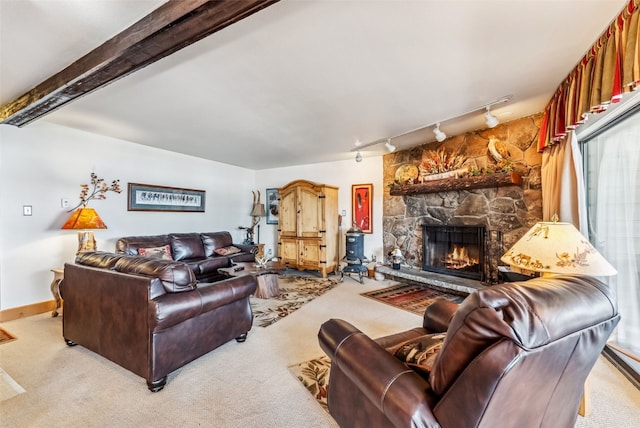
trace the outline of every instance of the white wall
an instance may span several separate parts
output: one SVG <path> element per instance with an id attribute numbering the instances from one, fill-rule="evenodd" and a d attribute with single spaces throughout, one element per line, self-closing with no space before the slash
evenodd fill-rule
<path id="1" fill-rule="evenodd" d="M 375 157 L 366 157 L 359 163 L 352 160 L 296 166 L 292 167 L 256 171 L 256 187 L 261 190 L 261 194 L 264 196 L 266 188 L 275 188 L 282 187 L 292 181 L 299 179 L 303 179 L 318 183 L 331 185 L 339 187 L 339 212 L 345 211 L 346 215 L 342 221 L 342 236 L 340 258 L 344 257 L 344 234 L 352 225 L 351 188 L 353 184 L 373 183 L 373 233 L 364 235 L 364 255 L 370 258 L 375 254 L 378 260 L 382 260 L 383 240 L 382 214 L 383 210 L 383 173 L 382 156 Z M 261 220 L 260 241 L 265 244 L 265 248 L 271 248 L 277 255 L 277 225 L 267 225 L 265 220 Z"/>
<path id="2" fill-rule="evenodd" d="M 281 187 L 293 180 L 304 179 L 339 187 L 339 209 L 347 212 L 343 222 L 343 234 L 351 225 L 351 184 L 373 183 L 373 234 L 365 236 L 365 253 L 369 258 L 373 253 L 380 259 L 382 254 L 382 157 L 366 158 L 361 162 L 344 161 L 259 171 L 255 171 L 157 149 L 116 139 L 104 137 L 51 124 L 41 120 L 22 128 L 0 125 L 0 310 L 52 300 L 49 288 L 53 275 L 50 270 L 74 259 L 77 248 L 77 234 L 73 231 L 59 229 L 70 214 L 61 205 L 61 198 L 69 198 L 72 207 L 79 202 L 80 184 L 89 182 L 91 171 L 108 182 L 118 178 L 123 188 L 121 195 L 109 191 L 105 200 L 91 201 L 89 205 L 98 211 L 109 229 L 94 231 L 99 250 L 113 251 L 117 238 L 124 236 L 184 232 L 229 230 L 237 243 L 243 241 L 245 234 L 237 227 L 250 225 L 252 190 L 261 190 L 263 203 L 266 188 Z M 205 213 L 127 212 L 127 186 L 129 182 L 206 190 Z M 267 225 L 261 220 L 260 241 L 276 251 L 277 225 Z M 22 216 L 23 205 L 32 205 L 33 216 Z"/>
<path id="3" fill-rule="evenodd" d="M 250 212 L 255 181 L 255 171 L 210 161 L 70 129 L 42 121 L 38 121 L 24 128 L 0 125 L 0 310 L 53 299 L 48 288 L 53 276 L 50 270 L 74 259 L 77 248 L 77 234 L 73 231 L 59 229 L 71 213 L 61 207 L 61 197 L 69 198 L 72 207 L 79 202 L 80 183 L 89 183 L 91 171 L 108 182 L 119 178 L 123 189 L 121 194 L 108 192 L 106 200 L 92 200 L 89 205 L 97 210 L 109 229 L 94 231 L 99 250 L 113 251 L 117 239 L 122 236 L 184 232 L 229 230 L 237 243 L 245 237 L 237 226 L 250 224 Z M 206 190 L 205 213 L 127 212 L 127 186 L 130 182 Z M 32 205 L 33 216 L 23 216 L 23 205 Z"/>

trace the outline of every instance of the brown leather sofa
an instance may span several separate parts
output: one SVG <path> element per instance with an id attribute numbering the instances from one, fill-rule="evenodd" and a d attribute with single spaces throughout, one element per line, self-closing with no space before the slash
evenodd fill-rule
<path id="1" fill-rule="evenodd" d="M 198 283 L 191 268 L 182 262 L 100 252 L 78 254 L 75 264 L 65 264 L 61 293 L 64 300 L 63 336 L 69 346 L 80 345 L 145 378 L 149 389 L 153 392 L 161 390 L 165 384 L 169 373 L 235 338 L 239 342 L 243 342 L 252 326 L 253 316 L 248 297 L 256 291 L 256 280 L 250 274 L 214 283 Z"/>
<path id="2" fill-rule="evenodd" d="M 458 307 L 448 302 L 433 303 L 425 312 L 422 327 L 382 338 L 374 341 L 344 320 L 330 320 L 323 324 L 319 332 L 320 345 L 332 361 L 328 391 L 328 405 L 331 414 L 341 427 L 454 427 L 458 428 L 479 427 L 501 428 L 546 427 L 560 428 L 574 426 L 585 380 L 619 319 L 614 299 L 609 288 L 594 278 L 574 276 L 563 276 L 496 285 L 473 293 Z M 434 332 L 447 332 L 429 372 L 420 374 L 387 350 Z"/>
<path id="3" fill-rule="evenodd" d="M 232 262 L 254 262 L 258 246 L 238 244 L 232 242 L 231 234 L 225 230 L 220 232 L 198 233 L 172 233 L 163 235 L 141 236 L 133 236 L 120 238 L 116 243 L 116 253 L 130 255 L 140 255 L 140 248 L 159 248 L 168 245 L 170 249 L 170 255 L 173 260 L 185 263 L 191 268 L 198 281 L 205 282 L 211 282 L 226 278 L 218 273 L 218 269 L 231 266 Z M 240 252 L 226 255 L 221 255 L 216 252 L 217 250 L 234 247 L 240 250 Z"/>

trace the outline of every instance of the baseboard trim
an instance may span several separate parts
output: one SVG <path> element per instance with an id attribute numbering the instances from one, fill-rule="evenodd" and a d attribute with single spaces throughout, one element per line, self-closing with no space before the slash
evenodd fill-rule
<path id="1" fill-rule="evenodd" d="M 50 300 L 13 308 L 6 309 L 4 310 L 0 310 L 0 322 L 5 322 L 21 318 L 39 314 L 46 312 L 52 312 L 55 307 L 55 300 Z"/>

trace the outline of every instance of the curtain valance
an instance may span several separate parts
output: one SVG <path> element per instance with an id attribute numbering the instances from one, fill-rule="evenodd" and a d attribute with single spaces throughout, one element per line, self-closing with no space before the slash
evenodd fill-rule
<path id="1" fill-rule="evenodd" d="M 622 94 L 640 88 L 640 0 L 630 0 L 628 4 L 588 51 L 577 66 L 560 85 L 546 107 L 540 131 L 539 150 L 541 151 L 559 141 L 574 129 L 585 121 L 589 113 L 599 113 L 605 110 L 610 103 L 615 103 L 621 100 Z"/>

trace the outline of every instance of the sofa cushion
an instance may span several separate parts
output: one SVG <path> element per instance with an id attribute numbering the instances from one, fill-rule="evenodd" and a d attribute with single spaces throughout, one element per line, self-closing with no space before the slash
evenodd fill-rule
<path id="1" fill-rule="evenodd" d="M 211 273 L 217 273 L 218 268 L 225 268 L 231 265 L 229 258 L 225 257 L 214 257 L 201 260 L 198 264 L 199 270 L 198 275 L 207 275 Z"/>
<path id="2" fill-rule="evenodd" d="M 133 236 L 120 238 L 116 243 L 116 253 L 119 253 L 133 256 L 139 254 L 137 249 L 142 248 L 159 247 L 170 244 L 170 239 L 168 235 L 154 235 L 150 236 Z"/>
<path id="3" fill-rule="evenodd" d="M 75 261 L 76 265 L 77 264 L 94 267 L 109 269 L 113 268 L 116 262 L 124 256 L 122 255 L 105 252 L 85 252 L 77 254 Z"/>
<path id="4" fill-rule="evenodd" d="M 178 261 L 186 259 L 204 258 L 205 254 L 200 234 L 196 233 L 185 233 L 183 234 L 170 234 L 171 246 L 172 253 L 174 260 Z"/>
<path id="5" fill-rule="evenodd" d="M 219 255 L 224 256 L 235 254 L 240 252 L 242 251 L 238 248 L 234 246 L 228 246 L 226 247 L 218 248 L 214 250 L 215 253 Z"/>
<path id="6" fill-rule="evenodd" d="M 232 238 L 230 233 L 225 231 L 219 232 L 200 233 L 200 237 L 204 248 L 205 257 L 211 257 L 216 255 L 215 252 L 216 249 L 226 247 L 232 245 Z"/>
<path id="7" fill-rule="evenodd" d="M 428 380 L 434 364 L 437 355 L 441 349 L 446 333 L 436 333 L 434 334 L 427 334 L 407 340 L 387 349 L 393 355 L 401 360 L 409 367 Z"/>
<path id="8" fill-rule="evenodd" d="M 114 264 L 114 270 L 124 273 L 137 274 L 160 279 L 167 293 L 174 293 L 192 290 L 196 288 L 196 278 L 190 267 L 184 263 L 159 259 L 152 259 L 140 257 L 122 257 Z"/>
<path id="9" fill-rule="evenodd" d="M 171 249 L 169 245 L 165 245 L 160 247 L 138 248 L 138 254 L 142 256 L 157 258 L 168 260 L 172 260 Z"/>

